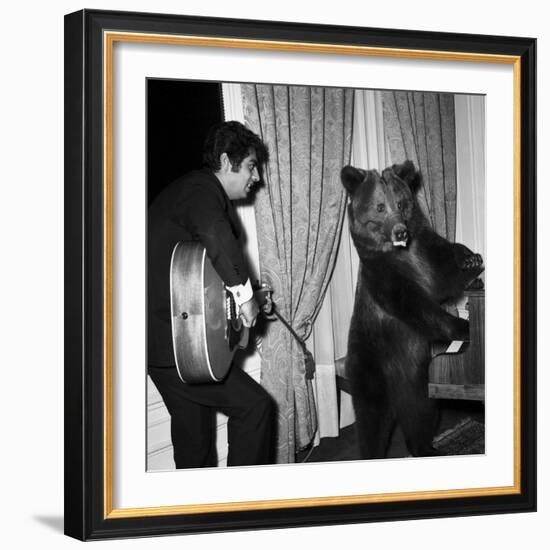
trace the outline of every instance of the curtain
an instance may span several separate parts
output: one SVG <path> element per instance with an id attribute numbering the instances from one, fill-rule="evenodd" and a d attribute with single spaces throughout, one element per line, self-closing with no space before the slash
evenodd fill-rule
<path id="1" fill-rule="evenodd" d="M 423 174 L 423 186 L 418 195 L 420 206 L 436 232 L 452 241 L 455 241 L 456 219 L 456 148 L 454 94 L 436 93 L 387 91 L 383 93 L 383 110 L 386 135 L 393 163 L 400 163 L 407 159 L 411 159 Z"/>
<path id="2" fill-rule="evenodd" d="M 352 424 L 355 420 L 350 396 L 343 391 L 337 399 L 336 395 L 335 362 L 346 357 L 349 326 L 354 304 L 355 291 L 359 267 L 359 261 L 356 250 L 351 238 L 346 214 L 344 219 L 339 250 L 332 277 L 323 305 L 314 325 L 312 340 L 317 366 L 315 381 L 316 396 L 323 396 L 317 400 L 319 421 L 319 437 L 334 437 L 339 435 L 339 429 Z M 387 150 L 383 122 L 382 92 L 374 90 L 354 90 L 353 134 L 351 158 L 350 163 L 354 166 L 366 169 L 382 169 L 391 164 Z"/>
<path id="3" fill-rule="evenodd" d="M 347 350 L 347 339 L 350 320 L 354 304 L 354 298 L 359 266 L 359 260 L 349 232 L 349 226 L 346 213 L 342 232 L 340 248 L 333 275 L 325 301 L 330 303 L 323 305 L 323 313 L 330 313 L 333 345 L 333 354 L 332 360 L 345 357 Z M 354 166 L 365 169 L 376 169 L 380 171 L 390 164 L 386 159 L 382 109 L 381 92 L 372 90 L 354 90 L 354 101 L 353 137 L 350 163 Z M 328 344 L 324 343 L 319 344 L 326 348 Z M 318 339 L 322 339 L 321 333 Z"/>
<path id="4" fill-rule="evenodd" d="M 273 298 L 277 308 L 304 341 L 310 336 L 313 323 L 320 309 L 329 283 L 337 253 L 345 207 L 345 194 L 340 182 L 340 169 L 349 162 L 352 130 L 353 92 L 349 90 L 294 86 L 242 85 L 243 101 L 246 123 L 268 144 L 270 155 L 264 186 L 257 194 L 255 206 L 262 281 L 271 285 L 274 291 Z M 306 375 L 303 352 L 281 322 L 269 323 L 262 345 L 262 385 L 273 395 L 278 408 L 277 463 L 295 462 L 295 452 L 307 446 L 316 433 L 316 414 L 311 377 Z"/>
<path id="5" fill-rule="evenodd" d="M 486 186 L 485 175 L 485 96 L 456 94 L 455 99 L 456 133 L 457 139 L 457 225 L 456 240 L 485 257 L 485 213 L 486 197 L 485 190 Z"/>

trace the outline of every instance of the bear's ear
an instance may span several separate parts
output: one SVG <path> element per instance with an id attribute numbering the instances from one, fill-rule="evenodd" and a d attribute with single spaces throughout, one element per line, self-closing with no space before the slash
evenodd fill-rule
<path id="1" fill-rule="evenodd" d="M 348 192 L 348 193 L 353 194 L 358 185 L 364 181 L 366 175 L 366 171 L 348 165 L 344 167 L 341 171 L 341 180 L 343 185 Z"/>
<path id="2" fill-rule="evenodd" d="M 413 161 L 407 160 L 401 164 L 394 164 L 392 167 L 393 172 L 408 185 L 413 192 L 417 190 L 420 185 L 421 181 L 421 175 L 419 171 L 415 167 Z"/>

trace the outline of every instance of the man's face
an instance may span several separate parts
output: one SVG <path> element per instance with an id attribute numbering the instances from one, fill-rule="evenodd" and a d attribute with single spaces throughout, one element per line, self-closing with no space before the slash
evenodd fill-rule
<path id="1" fill-rule="evenodd" d="M 226 173 L 226 179 L 227 185 L 224 186 L 230 200 L 234 200 L 245 199 L 254 186 L 260 179 L 257 164 L 257 160 L 255 152 L 253 152 L 244 158 L 239 168 L 236 172 L 231 169 Z"/>

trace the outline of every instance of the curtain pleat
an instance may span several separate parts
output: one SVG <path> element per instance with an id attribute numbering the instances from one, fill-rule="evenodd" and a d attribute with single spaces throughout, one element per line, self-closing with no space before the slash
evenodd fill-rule
<path id="1" fill-rule="evenodd" d="M 455 238 L 456 222 L 456 146 L 454 98 L 453 94 L 426 92 L 411 92 L 390 91 L 382 93 L 385 131 L 393 163 L 400 163 L 407 159 L 411 159 L 423 174 L 423 186 L 418 195 L 419 204 L 435 231 L 453 242 Z"/>
<path id="2" fill-rule="evenodd" d="M 321 307 L 334 266 L 342 227 L 346 196 L 340 183 L 340 170 L 350 159 L 353 110 L 353 92 L 349 90 L 294 86 L 242 85 L 242 92 L 246 123 L 268 144 L 270 155 L 264 186 L 258 193 L 255 204 L 262 281 L 268 282 L 274 290 L 273 298 L 277 308 L 290 322 L 294 330 L 305 340 L 310 335 L 313 322 Z M 307 446 L 314 437 L 317 423 L 312 381 L 306 376 L 303 352 L 280 322 L 269 323 L 262 345 L 262 384 L 273 395 L 278 407 L 277 461 L 283 463 L 294 462 L 296 451 Z"/>

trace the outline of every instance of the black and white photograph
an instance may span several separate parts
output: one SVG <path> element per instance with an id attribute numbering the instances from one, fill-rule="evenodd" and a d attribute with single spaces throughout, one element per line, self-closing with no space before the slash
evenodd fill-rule
<path id="1" fill-rule="evenodd" d="M 148 78 L 146 83 L 147 171 L 147 472 L 181 469 L 309 463 L 485 454 L 485 304 L 486 236 L 485 95 L 442 92 L 366 89 Z"/>

